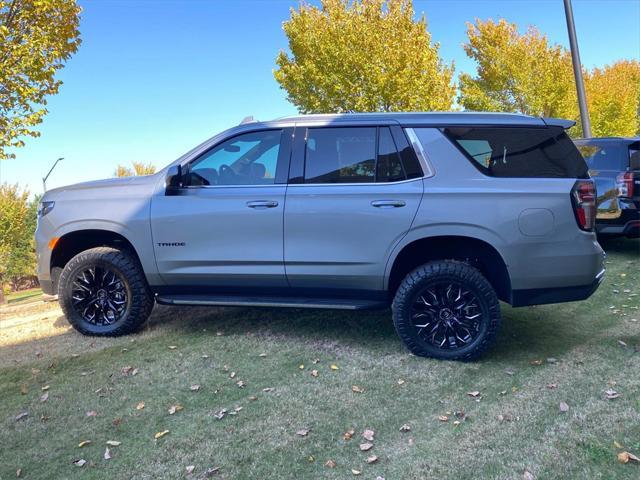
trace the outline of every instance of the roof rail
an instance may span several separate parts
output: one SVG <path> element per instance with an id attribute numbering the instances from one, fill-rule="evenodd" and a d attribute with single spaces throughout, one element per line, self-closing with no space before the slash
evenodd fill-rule
<path id="1" fill-rule="evenodd" d="M 243 124 L 254 123 L 258 121 L 251 115 L 243 118 L 239 125 L 245 125 Z"/>

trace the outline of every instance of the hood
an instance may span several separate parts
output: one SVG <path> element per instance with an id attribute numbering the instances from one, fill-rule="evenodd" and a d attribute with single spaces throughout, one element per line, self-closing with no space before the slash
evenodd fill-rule
<path id="1" fill-rule="evenodd" d="M 102 190 L 114 188 L 131 187 L 135 186 L 155 184 L 159 175 L 157 173 L 152 175 L 124 177 L 120 177 L 83 182 L 48 190 L 43 196 L 42 200 L 45 201 L 58 197 L 65 192 L 72 192 L 86 190 Z"/>

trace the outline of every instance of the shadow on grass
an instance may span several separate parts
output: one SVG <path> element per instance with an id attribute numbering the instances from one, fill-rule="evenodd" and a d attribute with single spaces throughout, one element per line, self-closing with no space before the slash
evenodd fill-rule
<path id="1" fill-rule="evenodd" d="M 634 254 L 640 257 L 640 239 L 633 239 L 622 237 L 599 237 L 598 240 L 601 246 L 607 253 Z"/>

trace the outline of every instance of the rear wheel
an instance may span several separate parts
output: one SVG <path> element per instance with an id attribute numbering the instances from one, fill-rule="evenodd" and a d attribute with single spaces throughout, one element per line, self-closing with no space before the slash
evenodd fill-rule
<path id="1" fill-rule="evenodd" d="M 150 314 L 154 304 L 154 300 L 138 262 L 129 253 L 109 247 L 98 247 L 81 252 L 69 261 L 60 275 L 58 292 L 60 304 L 70 324 L 77 330 L 85 335 L 102 336 L 118 336 L 137 331 Z"/>
<path id="2" fill-rule="evenodd" d="M 427 263 L 407 275 L 398 289 L 393 302 L 393 318 L 396 331 L 409 350 L 416 355 L 455 360 L 472 360 L 481 355 L 494 341 L 501 321 L 499 303 L 495 292 L 484 276 L 475 268 L 464 262 L 448 260 Z"/>

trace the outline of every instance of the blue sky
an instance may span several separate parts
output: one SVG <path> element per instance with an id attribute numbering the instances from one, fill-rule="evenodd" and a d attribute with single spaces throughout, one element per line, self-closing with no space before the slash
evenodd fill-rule
<path id="1" fill-rule="evenodd" d="M 40 127 L 41 138 L 27 139 L 27 146 L 16 151 L 17 158 L 0 163 L 0 181 L 27 185 L 32 192 L 42 192 L 41 179 L 57 156 L 65 156 L 48 181 L 49 188 L 76 182 L 112 176 L 117 163 L 128 165 L 133 161 L 151 162 L 161 167 L 210 136 L 237 123 L 248 114 L 262 120 L 296 113 L 295 108 L 287 102 L 272 75 L 276 53 L 288 45 L 281 26 L 298 2 L 286 0 L 80 0 L 83 11 L 80 29 L 84 43 L 60 74 L 64 84 L 59 94 L 51 98 L 48 107 L 50 112 Z M 416 13 L 425 13 L 434 41 L 440 42 L 442 58 L 455 61 L 457 71 L 474 72 L 474 65 L 465 55 L 461 45 L 466 39 L 466 22 L 479 18 L 502 18 L 517 23 L 523 31 L 529 25 L 535 25 L 555 43 L 568 45 L 562 0 L 413 0 Z M 640 58 L 640 0 L 572 0 L 583 65 L 587 67 L 602 66 L 622 58 Z"/>

